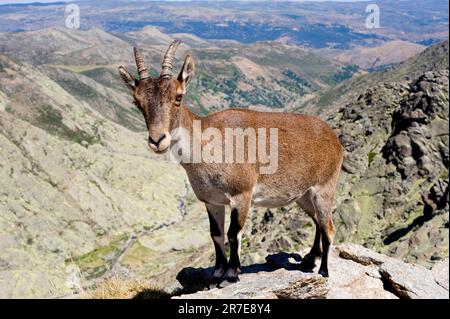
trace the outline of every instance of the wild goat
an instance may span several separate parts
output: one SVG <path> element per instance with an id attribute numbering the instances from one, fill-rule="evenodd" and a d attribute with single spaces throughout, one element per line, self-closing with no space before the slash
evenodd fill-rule
<path id="1" fill-rule="evenodd" d="M 148 131 L 148 145 L 155 152 L 159 154 L 165 153 L 175 141 L 172 133 L 175 128 L 181 128 L 192 134 L 196 123 L 200 123 L 202 131 L 213 127 L 223 134 L 228 129 L 264 128 L 277 130 L 278 164 L 277 170 L 271 174 L 263 174 L 259 171 L 263 164 L 259 159 L 253 162 L 236 163 L 211 161 L 207 162 L 182 162 L 197 198 L 205 203 L 210 223 L 210 230 L 216 253 L 215 270 L 211 279 L 212 285 L 236 282 L 240 271 L 240 246 L 243 228 L 251 205 L 273 208 L 280 207 L 295 202 L 313 219 L 316 226 L 315 240 L 311 250 L 302 260 L 300 269 L 313 270 L 316 258 L 321 257 L 320 275 L 328 277 L 327 259 L 334 235 L 334 228 L 332 218 L 332 203 L 343 158 L 343 149 L 336 135 L 327 124 L 317 117 L 306 115 L 261 112 L 239 109 L 229 109 L 201 117 L 194 114 L 183 102 L 187 88 L 193 77 L 195 67 L 193 58 L 188 53 L 177 79 L 172 74 L 174 55 L 181 41 L 174 41 L 167 50 L 162 63 L 162 71 L 159 77 L 151 78 L 139 50 L 134 48 L 135 61 L 140 79 L 135 79 L 123 66 L 119 67 L 120 75 L 128 88 L 132 91 L 134 99 L 133 103 L 140 109 L 145 119 Z M 231 207 L 230 225 L 227 234 L 230 247 L 230 257 L 228 263 L 225 251 L 224 235 L 225 204 Z M 181 152 L 193 153 L 193 143 L 187 142 Z M 200 144 L 204 145 L 207 141 L 202 140 Z M 246 145 L 251 144 L 247 137 Z M 247 152 L 247 158 L 251 155 Z"/>

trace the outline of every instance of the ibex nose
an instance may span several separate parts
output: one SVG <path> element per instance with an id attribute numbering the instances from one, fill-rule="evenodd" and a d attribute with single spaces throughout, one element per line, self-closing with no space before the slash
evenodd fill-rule
<path id="1" fill-rule="evenodd" d="M 159 144 L 165 139 L 166 135 L 167 134 L 162 134 L 162 136 L 161 134 L 157 140 L 153 140 L 151 136 L 149 136 L 148 141 L 148 143 L 154 145 L 158 148 Z"/>

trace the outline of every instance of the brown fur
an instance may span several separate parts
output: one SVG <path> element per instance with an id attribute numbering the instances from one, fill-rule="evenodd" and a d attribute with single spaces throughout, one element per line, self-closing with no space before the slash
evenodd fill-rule
<path id="1" fill-rule="evenodd" d="M 222 281 L 231 282 L 238 281 L 240 240 L 250 206 L 279 207 L 296 201 L 313 219 L 316 225 L 316 235 L 313 247 L 302 263 L 305 268 L 313 268 L 315 257 L 323 256 L 319 273 L 328 277 L 327 261 L 328 251 L 334 235 L 334 229 L 331 213 L 333 197 L 343 158 L 343 149 L 336 135 L 327 124 L 317 117 L 305 115 L 274 113 L 264 113 L 247 110 L 231 109 L 215 113 L 205 117 L 199 117 L 192 113 L 181 101 L 194 71 L 193 57 L 188 56 L 178 77 L 148 78 L 131 85 L 130 74 L 121 67 L 121 75 L 128 87 L 132 89 L 135 103 L 141 110 L 146 121 L 149 134 L 149 145 L 156 153 L 164 153 L 171 144 L 170 132 L 177 127 L 182 127 L 192 132 L 193 120 L 201 120 L 202 130 L 211 127 L 219 129 L 224 137 L 224 128 L 278 128 L 278 170 L 273 174 L 260 174 L 259 169 L 262 164 L 258 162 L 237 164 L 215 163 L 181 163 L 186 171 L 197 198 L 206 204 L 211 224 L 211 232 L 217 254 L 216 269 L 212 279 L 214 284 Z M 223 217 L 225 204 L 232 208 L 231 224 L 228 233 L 231 250 L 230 261 L 225 265 L 226 258 L 224 254 Z M 159 145 L 154 144 L 162 137 Z"/>

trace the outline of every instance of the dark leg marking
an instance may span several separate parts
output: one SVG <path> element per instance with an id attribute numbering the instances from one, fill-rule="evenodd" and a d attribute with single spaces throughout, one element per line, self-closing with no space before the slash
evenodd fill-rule
<path id="1" fill-rule="evenodd" d="M 232 209 L 230 220 L 230 226 L 227 234 L 230 246 L 230 258 L 228 264 L 228 268 L 225 274 L 222 279 L 223 279 L 222 283 L 218 286 L 224 287 L 232 283 L 238 282 L 239 280 L 238 273 L 239 275 L 241 265 L 240 260 L 239 254 L 240 244 L 240 240 L 239 235 L 243 227 L 245 220 L 244 216 L 239 216 L 240 212 L 236 209 Z"/>
<path id="2" fill-rule="evenodd" d="M 223 276 L 225 272 L 227 265 L 227 260 L 225 250 L 224 239 L 224 224 L 225 216 L 224 207 L 207 205 L 207 208 L 210 225 L 210 233 L 214 244 L 216 256 L 216 260 L 215 264 L 214 271 L 210 279 L 211 285 L 216 285 L 221 282 Z"/>
<path id="3" fill-rule="evenodd" d="M 313 270 L 315 266 L 315 262 L 316 258 L 321 257 L 322 253 L 321 244 L 321 230 L 319 225 L 314 219 L 314 221 L 316 228 L 315 237 L 313 245 L 309 253 L 304 256 L 302 260 L 300 265 L 300 269 L 304 271 L 311 271 Z"/>
<path id="4" fill-rule="evenodd" d="M 322 231 L 322 242 L 323 250 L 320 268 L 319 269 L 319 274 L 323 276 L 324 277 L 329 277 L 328 268 L 328 260 L 329 250 L 331 243 L 331 241 L 327 232 L 324 228 Z"/>

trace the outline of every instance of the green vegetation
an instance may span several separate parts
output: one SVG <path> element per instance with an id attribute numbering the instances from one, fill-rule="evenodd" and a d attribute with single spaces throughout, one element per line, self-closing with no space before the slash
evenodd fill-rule
<path id="1" fill-rule="evenodd" d="M 106 68 L 100 67 L 98 67 L 98 68 L 86 70 L 81 72 L 80 73 L 91 78 L 95 80 L 97 80 L 103 76 L 107 73 L 110 73 L 110 70 Z"/>
<path id="2" fill-rule="evenodd" d="M 320 97 L 317 103 L 317 107 L 322 108 L 328 106 L 334 101 L 338 99 L 343 94 L 347 91 L 347 86 L 343 85 L 341 85 L 333 88 L 333 90 L 328 90 L 323 93 Z"/>
<path id="3" fill-rule="evenodd" d="M 67 91 L 76 96 L 85 99 L 94 99 L 98 97 L 99 95 L 97 91 L 96 90 L 80 81 L 73 80 L 69 79 L 62 79 L 57 83 Z"/>
<path id="4" fill-rule="evenodd" d="M 291 92 L 297 93 L 301 96 L 302 96 L 308 91 L 312 90 L 312 86 L 310 83 L 299 76 L 294 72 L 290 70 L 284 70 L 282 73 L 284 77 L 280 80 L 275 79 L 274 81 L 282 87 Z"/>
<path id="5" fill-rule="evenodd" d="M 358 66 L 354 65 L 350 65 L 346 66 L 336 73 L 329 75 L 320 77 L 327 84 L 331 86 L 335 85 L 352 77 L 354 73 L 358 71 Z"/>
<path id="6" fill-rule="evenodd" d="M 68 262 L 73 262 L 79 266 L 81 271 L 87 274 L 87 279 L 97 278 L 101 276 L 109 269 L 113 266 L 114 257 L 120 252 L 120 248 L 123 243 L 127 240 L 127 236 L 123 235 L 114 240 L 107 245 L 99 247 L 90 252 L 78 257 L 65 261 Z"/>
<path id="7" fill-rule="evenodd" d="M 198 60 L 227 60 L 231 58 L 231 56 L 235 54 L 235 52 L 223 50 L 195 50 L 194 53 Z"/>
<path id="8" fill-rule="evenodd" d="M 368 165 L 370 166 L 374 159 L 377 154 L 374 150 L 373 148 L 368 154 Z"/>
<path id="9" fill-rule="evenodd" d="M 257 87 L 251 91 L 246 91 L 238 90 L 239 96 L 245 101 L 247 105 L 255 105 L 259 104 L 275 108 L 283 108 L 285 100 L 284 97 L 276 92 L 266 90 L 260 87 Z"/>
<path id="10" fill-rule="evenodd" d="M 202 104 L 200 100 L 200 96 L 198 91 L 197 88 L 192 88 L 191 90 L 187 92 L 187 96 L 188 105 L 190 104 L 189 102 L 190 100 L 194 102 L 199 108 L 200 112 L 200 115 L 207 115 L 209 112 L 207 108 Z"/>
<path id="11" fill-rule="evenodd" d="M 447 170 L 449 169 L 445 170 L 440 174 L 439 179 L 446 180 L 450 179 L 449 178 L 449 170 Z"/>
<path id="12" fill-rule="evenodd" d="M 66 126 L 63 122 L 63 118 L 60 112 L 55 109 L 49 105 L 42 105 L 38 112 L 36 119 L 34 120 L 34 124 L 39 127 L 51 134 L 57 135 L 69 141 L 81 144 L 83 141 L 88 143 L 88 145 L 92 145 L 100 142 L 100 138 L 97 133 L 97 129 L 93 127 L 94 133 L 93 135 L 81 130 L 73 130 Z"/>

